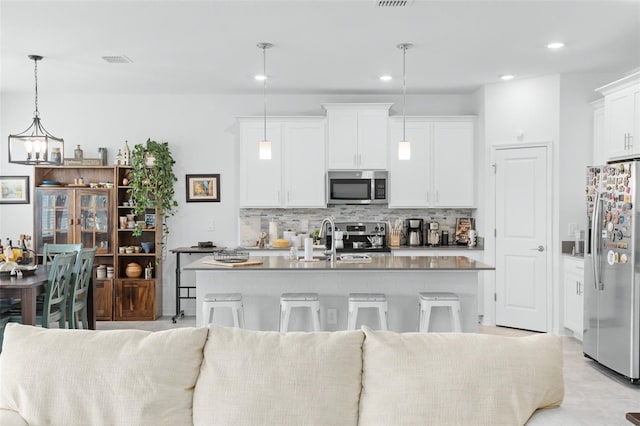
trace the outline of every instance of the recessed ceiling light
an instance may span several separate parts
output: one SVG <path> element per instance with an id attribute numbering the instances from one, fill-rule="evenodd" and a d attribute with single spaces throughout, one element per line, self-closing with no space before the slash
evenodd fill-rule
<path id="1" fill-rule="evenodd" d="M 500 77 L 501 79 L 506 81 L 510 80 L 514 78 L 514 75 L 508 74 L 502 74 L 504 75 L 500 75 Z"/>
<path id="2" fill-rule="evenodd" d="M 554 50 L 555 49 L 559 49 L 563 47 L 564 47 L 564 43 L 560 42 L 553 42 L 548 44 L 547 43 L 547 48 L 550 49 Z"/>
<path id="3" fill-rule="evenodd" d="M 392 76 L 388 75 L 383 75 L 378 78 L 382 81 L 385 82 L 391 81 L 393 78 Z"/>
<path id="4" fill-rule="evenodd" d="M 263 75 L 258 75 L 254 76 L 254 79 L 258 81 L 263 81 L 267 79 L 267 76 Z"/>

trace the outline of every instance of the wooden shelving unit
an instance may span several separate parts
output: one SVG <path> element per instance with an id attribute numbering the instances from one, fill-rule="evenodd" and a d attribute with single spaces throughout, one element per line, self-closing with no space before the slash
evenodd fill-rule
<path id="1" fill-rule="evenodd" d="M 35 195 L 34 212 L 34 249 L 41 257 L 44 243 L 80 243 L 85 247 L 97 247 L 95 266 L 104 265 L 114 267 L 114 277 L 98 279 L 94 270 L 94 304 L 97 320 L 154 320 L 161 315 L 162 299 L 161 270 L 158 266 L 159 255 L 161 248 L 162 227 L 159 216 L 154 209 L 148 209 L 144 217 L 134 219 L 145 222 L 152 218 L 155 225 L 144 229 L 140 237 L 133 236 L 133 229 L 120 229 L 119 217 L 130 213 L 132 207 L 122 204 L 129 201 L 128 186 L 120 185 L 132 168 L 117 166 L 36 166 L 34 176 Z M 140 247 L 142 242 L 152 242 L 156 245 L 152 253 L 119 253 L 119 247 Z M 132 262 L 139 263 L 143 271 L 142 276 L 137 278 L 127 277 L 125 273 L 127 264 Z M 81 177 L 86 185 L 92 183 L 101 185 L 97 189 L 73 184 Z M 151 278 L 144 279 L 144 267 L 150 264 L 154 267 Z M 59 186 L 41 184 L 45 181 L 60 182 Z"/>

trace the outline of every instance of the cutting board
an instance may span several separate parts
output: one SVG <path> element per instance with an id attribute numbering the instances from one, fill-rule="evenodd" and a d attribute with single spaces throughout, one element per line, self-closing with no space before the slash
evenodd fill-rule
<path id="1" fill-rule="evenodd" d="M 239 267 L 257 265 L 261 264 L 264 262 L 261 260 L 248 260 L 244 262 L 234 263 L 229 263 L 221 262 L 214 260 L 203 260 L 202 262 L 206 264 L 217 266 L 228 267 Z"/>

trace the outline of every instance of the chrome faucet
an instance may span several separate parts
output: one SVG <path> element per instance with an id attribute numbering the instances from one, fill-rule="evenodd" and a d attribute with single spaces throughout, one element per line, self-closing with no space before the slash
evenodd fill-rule
<path id="1" fill-rule="evenodd" d="M 332 265 L 335 264 L 337 257 L 336 253 L 335 234 L 335 223 L 333 217 L 330 216 L 323 219 L 320 227 L 320 231 L 319 238 L 322 238 L 325 230 L 325 224 L 328 223 L 330 224 L 332 232 L 331 258 L 330 258 Z"/>

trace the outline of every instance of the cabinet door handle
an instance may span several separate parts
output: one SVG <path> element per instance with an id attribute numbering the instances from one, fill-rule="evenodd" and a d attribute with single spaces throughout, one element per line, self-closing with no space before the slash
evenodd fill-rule
<path id="1" fill-rule="evenodd" d="M 632 141 L 633 135 L 629 133 L 627 138 L 628 140 L 629 149 L 632 149 L 633 145 Z"/>
<path id="2" fill-rule="evenodd" d="M 69 221 L 69 225 L 72 226 L 73 226 L 74 223 L 73 218 L 70 218 Z"/>
<path id="3" fill-rule="evenodd" d="M 628 148 L 628 135 L 626 132 L 624 135 L 624 149 L 627 150 Z"/>
<path id="4" fill-rule="evenodd" d="M 290 200 L 290 191 L 287 191 L 287 202 L 291 201 Z"/>
<path id="5" fill-rule="evenodd" d="M 575 288 L 576 295 L 579 295 L 579 281 L 574 282 L 576 283 L 576 290 Z"/>
<path id="6" fill-rule="evenodd" d="M 357 167 L 358 163 L 356 162 L 358 161 L 357 158 L 357 154 L 354 154 L 354 157 L 353 162 L 355 167 Z"/>
<path id="7" fill-rule="evenodd" d="M 426 200 L 428 204 L 430 201 L 430 194 L 428 190 L 426 194 Z"/>

